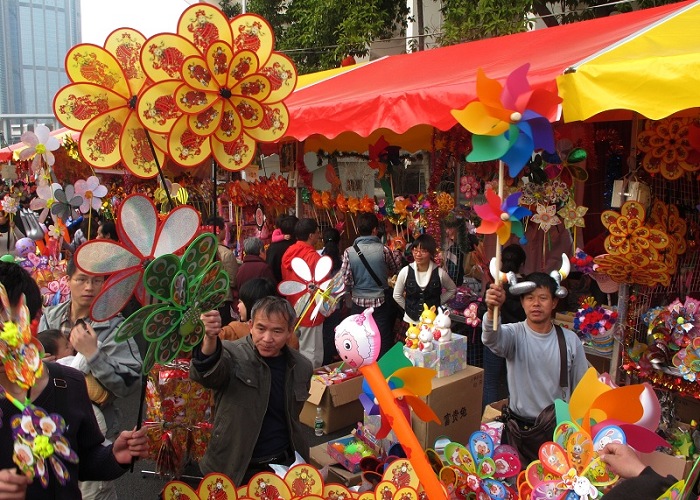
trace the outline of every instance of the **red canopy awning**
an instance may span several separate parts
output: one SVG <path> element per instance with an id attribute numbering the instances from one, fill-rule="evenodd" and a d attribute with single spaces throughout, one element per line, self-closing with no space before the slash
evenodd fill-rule
<path id="1" fill-rule="evenodd" d="M 353 137 L 357 139 L 369 137 L 374 131 L 374 138 L 383 131 L 403 134 L 411 128 L 448 130 L 457 123 L 449 111 L 464 106 L 475 98 L 476 70 L 481 67 L 488 77 L 504 80 L 511 71 L 527 62 L 531 65 L 528 76 L 531 86 L 557 92 L 556 77 L 563 74 L 566 68 L 648 26 L 692 2 L 688 1 L 609 17 L 413 53 L 387 57 L 296 91 L 286 101 L 290 114 L 290 126 L 285 137 L 303 140 L 319 135 L 329 139 Z M 372 141 L 362 140 L 361 145 Z"/>

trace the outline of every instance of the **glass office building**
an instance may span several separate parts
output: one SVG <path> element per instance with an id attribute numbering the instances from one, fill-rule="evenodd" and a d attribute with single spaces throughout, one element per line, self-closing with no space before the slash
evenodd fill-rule
<path id="1" fill-rule="evenodd" d="M 36 123 L 54 124 L 56 122 L 47 116 L 52 114 L 53 97 L 60 88 L 68 83 L 64 68 L 64 58 L 70 47 L 79 43 L 81 38 L 80 23 L 80 0 L 0 0 L 0 119 L 3 123 L 0 129 L 10 143 L 17 141 L 22 131 Z M 16 115 L 33 115 L 33 117 L 17 118 Z"/>

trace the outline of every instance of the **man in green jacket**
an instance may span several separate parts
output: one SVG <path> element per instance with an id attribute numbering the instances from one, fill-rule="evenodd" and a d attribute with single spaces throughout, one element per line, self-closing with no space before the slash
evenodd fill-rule
<path id="1" fill-rule="evenodd" d="M 309 449 L 299 418 L 303 405 L 308 397 L 312 370 L 310 361 L 285 345 L 294 331 L 296 315 L 288 301 L 282 298 L 270 296 L 259 300 L 252 308 L 250 324 L 251 334 L 235 341 L 221 341 L 218 336 L 221 326 L 219 311 L 210 311 L 200 316 L 205 326 L 205 338 L 193 351 L 190 378 L 215 392 L 215 416 L 211 438 L 206 453 L 199 465 L 203 473 L 219 472 L 228 475 L 237 486 L 246 484 L 255 473 L 271 470 L 269 464 L 292 465 L 297 451 L 305 460 L 309 460 Z"/>

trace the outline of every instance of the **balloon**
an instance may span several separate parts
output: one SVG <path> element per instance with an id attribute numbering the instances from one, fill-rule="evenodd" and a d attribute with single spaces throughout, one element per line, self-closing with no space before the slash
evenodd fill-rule
<path id="1" fill-rule="evenodd" d="M 336 348 L 343 361 L 355 369 L 376 362 L 381 346 L 381 339 L 379 331 L 372 315 L 374 309 L 370 307 L 360 314 L 352 315 L 343 320 L 335 329 L 335 342 Z"/>
<path id="2" fill-rule="evenodd" d="M 34 240 L 27 237 L 23 237 L 16 241 L 15 248 L 16 252 L 19 257 L 26 258 L 27 255 L 36 253 L 36 244 Z"/>

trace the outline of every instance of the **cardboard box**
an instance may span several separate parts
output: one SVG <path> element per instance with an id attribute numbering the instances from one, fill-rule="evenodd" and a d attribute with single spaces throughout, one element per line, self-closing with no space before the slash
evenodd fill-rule
<path id="1" fill-rule="evenodd" d="M 553 322 L 555 325 L 559 325 L 570 330 L 575 331 L 573 327 L 575 316 L 575 312 L 568 312 L 564 313 L 556 313 Z"/>
<path id="2" fill-rule="evenodd" d="M 466 368 L 467 364 L 467 355 L 468 341 L 467 337 L 453 333 L 451 341 L 442 343 L 438 342 L 434 342 L 434 350 L 425 352 L 415 349 L 404 347 L 404 355 L 416 366 L 431 368 L 436 370 L 438 378 L 448 377 Z"/>
<path id="3" fill-rule="evenodd" d="M 381 450 L 385 453 L 399 440 L 392 429 L 384 439 L 376 439 L 376 434 L 379 430 L 381 426 L 381 415 L 367 415 L 365 412 L 363 423 L 363 433 L 364 439 L 368 440 L 375 448 Z"/>
<path id="4" fill-rule="evenodd" d="M 639 458 L 645 465 L 649 466 L 662 476 L 671 475 L 677 479 L 687 478 L 693 464 L 693 460 L 687 460 L 682 457 L 678 457 L 657 451 L 650 453 L 638 453 Z"/>
<path id="5" fill-rule="evenodd" d="M 346 470 L 338 464 L 333 458 L 328 455 L 326 443 L 310 448 L 310 460 L 311 464 L 320 470 L 327 466 L 328 473 L 325 484 L 335 483 L 344 485 L 348 487 L 356 485 L 361 482 L 361 473 L 352 473 Z"/>
<path id="6" fill-rule="evenodd" d="M 485 407 L 482 415 L 481 422 L 484 423 L 492 422 L 501 416 L 503 407 L 508 404 L 508 399 L 504 399 L 490 404 Z"/>
<path id="7" fill-rule="evenodd" d="M 465 369 L 448 377 L 433 379 L 433 388 L 431 393 L 424 399 L 437 415 L 441 421 L 441 426 L 432 421 L 427 423 L 420 420 L 416 415 L 412 414 L 411 422 L 415 434 L 424 449 L 433 448 L 436 440 L 439 436 L 445 436 L 455 441 L 465 443 L 472 432 L 480 429 L 481 406 L 483 387 L 483 369 L 468 365 Z"/>
<path id="8" fill-rule="evenodd" d="M 300 414 L 300 421 L 313 429 L 316 416 L 316 407 L 322 408 L 321 414 L 324 421 L 324 432 L 329 433 L 354 424 L 363 420 L 363 408 L 358 398 L 362 390 L 363 376 L 358 376 L 337 384 L 326 385 L 321 381 L 315 379 L 311 381 L 310 394 Z M 336 363 L 328 367 L 332 369 L 341 363 Z"/>

